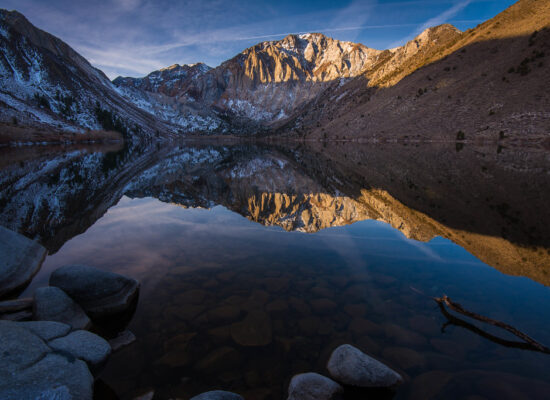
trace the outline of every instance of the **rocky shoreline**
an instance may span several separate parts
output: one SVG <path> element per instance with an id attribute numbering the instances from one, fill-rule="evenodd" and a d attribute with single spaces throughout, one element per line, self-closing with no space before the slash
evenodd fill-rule
<path id="1" fill-rule="evenodd" d="M 58 268 L 50 275 L 49 286 L 36 289 L 33 297 L 0 301 L 0 399 L 23 399 L 90 400 L 94 399 L 94 380 L 113 352 L 132 343 L 136 339 L 132 332 L 119 328 L 110 332 L 101 327 L 106 321 L 129 320 L 125 314 L 133 314 L 139 295 L 140 283 L 132 278 L 84 265 L 69 265 Z M 337 347 L 331 354 L 327 364 L 330 378 L 314 372 L 302 373 L 292 377 L 288 390 L 288 400 L 332 400 L 349 398 L 348 393 L 367 395 L 374 388 L 382 388 L 391 391 L 404 381 L 401 375 L 382 363 L 348 344 Z M 39 244 L 2 227 L 0 232 L 3 236 L 2 246 L 9 250 L 2 260 L 2 272 L 9 271 L 13 282 L 5 280 L 1 284 L 7 294 L 27 283 L 40 267 L 46 252 Z M 271 341 L 271 330 L 262 319 L 262 315 L 251 315 L 247 321 L 233 327 L 231 334 L 237 342 L 242 341 L 244 345 L 259 346 Z M 244 400 L 240 394 L 219 390 L 214 390 L 194 396 L 191 400 Z M 154 390 L 135 398 L 141 400 L 154 398 Z"/>
<path id="2" fill-rule="evenodd" d="M 95 269 L 91 267 L 77 265 L 59 268 L 51 275 L 50 286 L 36 289 L 33 299 L 10 300 L 0 303 L 1 316 L 0 325 L 0 399 L 25 399 L 88 400 L 93 398 L 94 377 L 106 363 L 111 353 L 131 343 L 135 338 L 130 331 L 122 331 L 110 341 L 87 329 L 97 329 L 102 318 L 118 316 L 132 310 L 139 294 L 139 283 L 132 279 L 116 274 Z"/>

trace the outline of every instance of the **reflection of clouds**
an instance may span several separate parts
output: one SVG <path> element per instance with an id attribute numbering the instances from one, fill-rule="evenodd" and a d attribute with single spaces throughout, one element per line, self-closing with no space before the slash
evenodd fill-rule
<path id="1" fill-rule="evenodd" d="M 131 276 L 142 281 L 147 291 L 159 289 L 172 269 L 184 267 L 190 271 L 201 268 L 224 268 L 245 263 L 252 259 L 265 261 L 266 265 L 284 263 L 289 254 L 304 256 L 314 264 L 325 262 L 320 254 L 334 254 L 340 267 L 352 273 L 359 272 L 368 273 L 372 260 L 383 260 L 400 265 L 429 262 L 444 263 L 450 262 L 480 264 L 474 257 L 450 241 L 441 241 L 425 243 L 406 238 L 402 233 L 383 222 L 372 220 L 361 221 L 349 226 L 329 228 L 316 233 L 287 232 L 277 227 L 265 227 L 221 206 L 210 209 L 187 209 L 151 198 L 131 199 L 125 196 L 85 233 L 71 239 L 55 254 L 48 257 L 42 269 L 26 293 L 31 295 L 36 287 L 46 285 L 49 274 L 57 267 L 68 264 L 81 263 L 111 270 Z M 448 250 L 437 253 L 443 247 Z M 261 261 L 256 267 L 264 267 Z"/>

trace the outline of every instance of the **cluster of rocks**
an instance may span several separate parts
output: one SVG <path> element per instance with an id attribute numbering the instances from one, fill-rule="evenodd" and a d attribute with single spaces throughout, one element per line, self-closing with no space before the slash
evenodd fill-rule
<path id="1" fill-rule="evenodd" d="M 290 383 L 288 400 L 334 400 L 343 398 L 347 387 L 364 389 L 379 388 L 393 388 L 403 382 L 401 375 L 379 361 L 362 352 L 349 344 L 345 344 L 336 348 L 332 353 L 327 364 L 327 368 L 332 379 L 313 372 L 299 374 L 293 377 Z"/>
<path id="2" fill-rule="evenodd" d="M 136 303 L 140 284 L 135 280 L 116 274 L 81 265 L 63 266 L 53 272 L 50 278 L 50 286 L 37 289 L 33 298 L 0 302 L 0 315 L 5 320 L 0 320 L 0 398 L 21 400 L 38 398 L 66 400 L 73 399 L 85 400 L 93 398 L 94 374 L 103 366 L 111 353 L 136 339 L 131 332 L 126 331 L 109 341 L 98 335 L 87 330 L 93 326 L 93 322 L 119 315 L 130 309 Z"/>
<path id="3" fill-rule="evenodd" d="M 327 368 L 331 378 L 312 372 L 302 373 L 294 376 L 290 381 L 287 400 L 340 400 L 345 398 L 346 390 L 353 390 L 356 394 L 358 389 L 365 389 L 364 397 L 368 398 L 368 389 L 392 389 L 403 382 L 401 375 L 384 364 L 346 343 L 336 348 L 332 353 L 327 364 Z M 190 400 L 245 400 L 242 396 L 229 392 L 216 390 L 204 393 L 194 397 Z"/>
<path id="4" fill-rule="evenodd" d="M 25 286 L 32 278 L 36 274 L 47 254 L 47 250 L 37 242 L 29 239 L 22 235 L 0 226 L 0 298 Z"/>

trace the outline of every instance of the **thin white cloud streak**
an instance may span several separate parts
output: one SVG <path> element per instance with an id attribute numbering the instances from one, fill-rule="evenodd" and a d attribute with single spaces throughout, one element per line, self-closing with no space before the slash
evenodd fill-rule
<path id="1" fill-rule="evenodd" d="M 422 32 L 426 29 L 430 27 L 436 26 L 447 22 L 454 17 L 463 10 L 470 4 L 474 1 L 472 0 L 464 0 L 457 3 L 450 8 L 434 17 L 430 18 L 419 26 L 413 33 L 402 39 L 391 44 L 390 47 L 391 48 L 399 46 L 412 39 Z"/>
<path id="2" fill-rule="evenodd" d="M 397 24 L 375 25 L 367 25 L 347 27 L 329 28 L 323 28 L 313 29 L 306 31 L 291 32 L 272 34 L 244 37 L 240 37 L 228 39 L 228 40 L 233 41 L 247 40 L 269 38 L 283 37 L 292 34 L 304 34 L 316 32 L 332 32 L 360 30 L 379 29 L 399 28 L 408 27 L 414 27 L 418 26 L 418 23 L 409 23 L 405 24 Z M 485 21 L 481 19 L 476 19 L 474 20 L 464 20 L 448 21 L 454 23 L 477 23 Z"/>
<path id="3" fill-rule="evenodd" d="M 465 0 L 456 4 L 452 7 L 444 12 L 428 20 L 416 30 L 419 33 L 432 26 L 436 26 L 441 24 L 447 21 L 455 16 L 460 12 L 465 9 L 468 5 L 472 3 L 472 0 Z"/>
<path id="4" fill-rule="evenodd" d="M 419 26 L 416 22 L 407 24 L 366 25 L 358 26 L 312 29 L 307 31 L 289 32 L 251 36 L 245 36 L 231 35 L 225 32 L 214 33 L 195 37 L 191 36 L 182 42 L 169 43 L 158 46 L 133 46 L 129 45 L 103 50 L 81 45 L 76 45 L 77 50 L 85 55 L 91 63 L 103 69 L 112 78 L 116 77 L 109 72 L 113 70 L 125 70 L 134 74 L 140 74 L 144 75 L 173 63 L 173 61 L 163 61 L 159 55 L 181 48 L 198 45 L 204 48 L 209 44 L 216 44 L 226 42 L 282 38 L 290 34 L 304 34 L 314 32 L 320 32 L 325 33 L 357 30 L 357 31 L 373 29 L 387 29 Z M 452 23 L 471 23 L 482 22 L 482 20 L 457 20 Z M 226 48 L 222 45 L 219 50 L 224 53 Z M 202 60 L 192 60 L 197 63 Z"/>
<path id="5" fill-rule="evenodd" d="M 102 69 L 111 77 L 121 74 L 136 76 L 145 74 L 170 64 L 201 61 L 212 62 L 214 66 L 222 60 L 232 57 L 255 40 L 272 40 L 293 33 L 321 32 L 328 34 L 345 31 L 346 40 L 356 40 L 362 30 L 402 28 L 419 26 L 411 23 L 376 25 L 366 24 L 374 7 L 393 8 L 402 6 L 437 4 L 454 4 L 448 0 L 439 1 L 425 0 L 410 2 L 377 3 L 373 0 L 353 2 L 342 10 L 335 6 L 329 9 L 311 10 L 304 14 L 284 15 L 275 5 L 270 12 L 262 14 L 262 18 L 249 18 L 250 10 L 243 10 L 241 5 L 227 9 L 222 0 L 196 2 L 187 0 L 164 4 L 157 0 L 110 0 L 98 3 L 67 7 L 39 0 L 6 0 L 4 4 L 10 4 L 16 8 L 24 7 L 38 26 L 51 31 L 67 42 L 96 66 Z M 283 28 L 287 33 L 269 33 Z M 451 7 L 447 12 L 452 12 L 460 3 Z M 309 29 L 318 24 L 325 28 Z M 227 26 L 227 21 L 231 21 L 232 26 Z M 247 42 L 241 47 L 238 42 Z"/>

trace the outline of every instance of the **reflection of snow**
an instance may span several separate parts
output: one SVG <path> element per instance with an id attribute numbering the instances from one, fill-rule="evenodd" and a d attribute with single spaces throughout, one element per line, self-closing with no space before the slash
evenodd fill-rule
<path id="1" fill-rule="evenodd" d="M 273 113 L 262 109 L 254 105 L 250 102 L 246 100 L 236 99 L 231 99 L 225 102 L 226 106 L 233 112 L 238 115 L 245 116 L 253 120 L 257 121 L 268 120 L 273 118 Z"/>
<path id="2" fill-rule="evenodd" d="M 273 168 L 283 169 L 286 165 L 286 161 L 278 159 L 270 158 L 256 158 L 244 164 L 238 164 L 232 168 L 230 174 L 233 179 L 237 178 L 241 178 L 250 177 L 257 174 L 261 171 Z"/>

